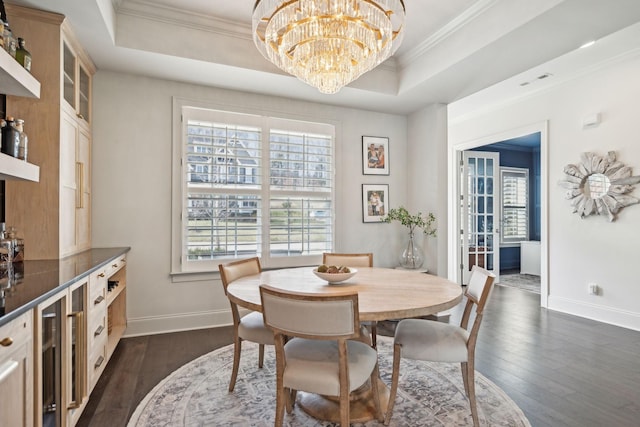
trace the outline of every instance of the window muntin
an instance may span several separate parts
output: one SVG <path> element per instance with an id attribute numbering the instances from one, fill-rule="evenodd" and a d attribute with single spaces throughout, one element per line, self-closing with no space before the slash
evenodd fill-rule
<path id="1" fill-rule="evenodd" d="M 501 243 L 505 244 L 516 243 L 525 240 L 529 240 L 529 178 L 527 169 L 502 167 L 501 172 L 502 194 L 502 224 Z"/>
<path id="2" fill-rule="evenodd" d="M 193 271 L 214 269 L 221 260 L 260 255 L 265 267 L 277 258 L 287 257 L 284 261 L 288 265 L 304 264 L 303 257 L 316 256 L 333 249 L 333 209 L 334 175 L 333 163 L 334 127 L 329 125 L 182 107 L 184 151 L 183 173 L 182 270 Z"/>

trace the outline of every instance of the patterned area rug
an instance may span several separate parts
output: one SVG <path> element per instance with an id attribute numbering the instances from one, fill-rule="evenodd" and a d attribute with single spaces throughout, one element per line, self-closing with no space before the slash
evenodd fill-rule
<path id="1" fill-rule="evenodd" d="M 228 393 L 228 383 L 232 367 L 233 347 L 228 346 L 205 355 L 183 366 L 167 377 L 151 391 L 139 405 L 129 422 L 128 427 L 188 426 L 273 426 L 275 415 L 275 373 L 274 352 L 272 347 L 266 349 L 264 369 L 257 369 L 258 346 L 251 343 L 244 343 L 240 370 L 234 393 Z M 459 364 L 430 363 L 402 360 L 400 386 L 390 426 L 473 426 L 467 399 L 464 394 Z M 476 389 L 481 426 L 515 426 L 530 427 L 529 422 L 515 403 L 500 388 L 477 372 L 476 379 Z M 381 378 L 386 384 L 390 384 L 392 357 L 392 339 L 379 336 L 378 341 Z M 308 416 L 297 404 L 293 413 L 285 415 L 285 426 L 333 426 Z M 378 426 L 383 424 L 376 421 L 370 421 L 365 424 L 351 424 L 355 426 Z"/>
<path id="2" fill-rule="evenodd" d="M 540 294 L 541 285 L 541 281 L 540 276 L 528 274 L 501 274 L 499 278 L 500 281 L 496 284 L 503 286 L 512 287 L 531 292 Z"/>

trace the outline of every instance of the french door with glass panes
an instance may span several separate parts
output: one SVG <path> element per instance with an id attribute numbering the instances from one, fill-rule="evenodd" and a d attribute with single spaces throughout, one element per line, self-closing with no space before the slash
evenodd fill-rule
<path id="1" fill-rule="evenodd" d="M 486 269 L 496 275 L 497 282 L 499 274 L 499 232 L 498 225 L 500 185 L 499 180 L 499 153 L 474 151 L 463 151 L 461 190 L 461 253 L 462 257 L 460 265 L 462 272 L 463 284 L 467 284 L 472 266 L 477 265 Z"/>

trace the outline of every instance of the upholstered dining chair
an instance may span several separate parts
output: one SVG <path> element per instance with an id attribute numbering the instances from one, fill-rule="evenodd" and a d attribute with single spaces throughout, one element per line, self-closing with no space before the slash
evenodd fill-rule
<path id="1" fill-rule="evenodd" d="M 359 337 L 360 331 L 357 293 L 347 292 L 319 294 L 289 292 L 266 285 L 260 285 L 260 293 L 265 324 L 273 330 L 275 339 L 276 359 L 276 427 L 283 425 L 285 406 L 289 414 L 295 404 L 297 391 L 301 391 L 339 398 L 341 426 L 350 426 L 350 393 L 369 381 L 373 397 L 377 420 L 382 421 L 383 415 L 380 405 L 377 381 L 379 377 L 377 351 L 365 343 L 353 339 Z"/>
<path id="2" fill-rule="evenodd" d="M 337 265 L 335 266 L 343 265 L 351 267 L 373 267 L 373 253 L 323 253 L 323 264 L 328 265 Z"/>
<path id="3" fill-rule="evenodd" d="M 465 392 L 469 400 L 474 426 L 479 427 L 475 392 L 474 365 L 476 341 L 483 316 L 483 312 L 495 279 L 494 275 L 481 267 L 473 266 L 468 285 L 464 294 L 467 300 L 461 319 L 460 326 L 430 320 L 418 319 L 404 319 L 399 322 L 395 331 L 392 379 L 389 400 L 385 417 L 385 425 L 389 424 L 393 409 L 398 386 L 400 363 L 400 358 L 438 362 L 460 362 Z M 475 310 L 475 319 L 470 323 L 471 316 Z"/>
<path id="4" fill-rule="evenodd" d="M 342 265 L 352 267 L 373 267 L 373 253 L 324 253 L 323 255 L 323 264 L 328 265 L 334 265 L 338 266 Z M 373 321 L 368 322 L 363 322 L 364 325 L 369 328 L 371 337 L 371 343 L 372 347 L 377 348 L 377 322 Z"/>
<path id="5" fill-rule="evenodd" d="M 262 313 L 256 312 L 251 312 L 241 317 L 237 306 L 233 301 L 229 300 L 231 307 L 233 321 L 234 337 L 234 356 L 232 372 L 229 388 L 229 393 L 234 390 L 239 368 L 242 342 L 244 340 L 254 342 L 259 344 L 259 357 L 258 364 L 259 368 L 263 368 L 264 356 L 264 346 L 273 344 L 273 334 L 271 330 L 264 325 Z M 228 296 L 227 289 L 230 283 L 242 277 L 250 275 L 258 274 L 262 271 L 259 258 L 256 257 L 247 259 L 235 261 L 224 264 L 219 264 L 219 269 L 225 294 Z"/>

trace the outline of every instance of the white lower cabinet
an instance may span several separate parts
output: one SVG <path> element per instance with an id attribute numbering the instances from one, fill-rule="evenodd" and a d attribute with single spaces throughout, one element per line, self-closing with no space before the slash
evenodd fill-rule
<path id="1" fill-rule="evenodd" d="M 33 383 L 34 379 L 33 370 L 33 318 L 31 310 L 0 328 L 0 426 L 24 426 L 29 427 L 33 426 Z"/>

